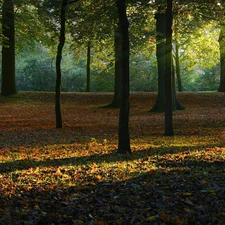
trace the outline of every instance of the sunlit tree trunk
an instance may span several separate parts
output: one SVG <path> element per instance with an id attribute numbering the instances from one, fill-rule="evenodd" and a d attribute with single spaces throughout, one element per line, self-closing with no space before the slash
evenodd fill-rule
<path id="1" fill-rule="evenodd" d="M 225 92 L 225 25 L 221 24 L 220 29 L 219 42 L 220 58 L 220 83 L 218 91 L 221 92 Z"/>
<path id="2" fill-rule="evenodd" d="M 166 42 L 165 61 L 165 92 L 166 96 L 165 109 L 165 136 L 172 136 L 174 135 L 173 126 L 173 119 L 172 115 L 173 109 L 173 98 L 172 93 L 173 95 L 172 88 L 173 85 L 172 80 L 172 24 L 173 20 L 172 13 L 172 0 L 167 0 L 166 19 Z"/>
<path id="3" fill-rule="evenodd" d="M 2 54 L 2 77 L 1 94 L 5 96 L 9 95 L 16 94 L 16 88 L 15 67 L 15 36 L 14 15 L 14 5 L 13 0 L 4 0 L 2 7 L 2 32 L 4 39 L 3 37 Z"/>
<path id="4" fill-rule="evenodd" d="M 87 75 L 86 73 L 87 78 L 86 83 L 86 92 L 90 92 L 90 71 L 91 55 L 91 45 L 90 41 L 88 41 L 87 48 L 87 66 L 86 71 Z"/>
<path id="5" fill-rule="evenodd" d="M 128 29 L 129 25 L 126 13 L 126 1 L 124 0 L 117 0 L 117 4 L 119 17 L 119 28 L 120 32 L 121 48 L 121 54 L 120 52 L 121 61 L 120 78 L 121 76 L 120 99 L 120 103 L 119 126 L 119 130 L 118 137 L 119 135 L 118 153 L 121 154 L 130 154 L 131 152 L 130 144 L 129 125 L 129 114 L 130 102 L 129 95 L 130 97 L 129 76 L 129 53 L 130 49 L 129 44 L 129 34 Z"/>

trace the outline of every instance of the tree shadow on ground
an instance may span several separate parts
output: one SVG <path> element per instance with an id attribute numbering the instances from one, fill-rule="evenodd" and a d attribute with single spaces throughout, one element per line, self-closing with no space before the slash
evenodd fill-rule
<path id="1" fill-rule="evenodd" d="M 225 204 L 225 189 L 224 185 L 225 179 L 224 173 L 225 165 L 208 162 L 201 164 L 197 161 L 188 162 L 196 166 L 187 167 L 179 162 L 174 162 L 173 169 L 169 166 L 165 169 L 156 170 L 154 173 L 143 173 L 132 179 L 126 179 L 116 182 L 85 182 L 82 184 L 65 188 L 61 187 L 40 187 L 36 185 L 29 189 L 25 187 L 20 190 L 14 195 L 2 194 L 0 198 L 0 220 L 1 224 L 14 224 L 12 225 L 33 224 L 37 225 L 46 224 L 72 224 L 145 224 L 143 225 L 155 224 L 225 224 L 224 208 Z M 205 167 L 212 168 L 211 172 L 206 172 Z"/>
<path id="2" fill-rule="evenodd" d="M 28 159 L 16 160 L 8 162 L 0 163 L 0 173 L 9 173 L 18 170 L 27 170 L 31 168 L 36 169 L 34 168 L 41 167 L 49 167 L 53 166 L 57 167 L 64 166 L 71 166 L 90 165 L 94 163 L 96 164 L 107 163 L 113 163 L 122 161 L 137 160 L 145 157 L 152 156 L 160 156 L 168 154 L 175 154 L 187 151 L 204 150 L 201 146 L 193 146 L 189 146 L 181 147 L 169 147 L 171 146 L 165 147 L 156 147 L 153 149 L 142 149 L 133 151 L 131 157 L 129 156 L 117 154 L 117 150 L 113 150 L 111 153 L 101 154 L 95 154 L 88 156 L 72 157 L 60 158 L 41 160 L 37 160 L 31 159 L 28 155 Z"/>

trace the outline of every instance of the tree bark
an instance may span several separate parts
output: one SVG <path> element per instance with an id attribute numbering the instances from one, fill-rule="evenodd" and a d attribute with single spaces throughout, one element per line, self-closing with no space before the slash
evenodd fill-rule
<path id="1" fill-rule="evenodd" d="M 120 70 L 121 64 L 120 59 L 121 61 L 120 52 L 120 39 L 119 28 L 117 27 L 114 32 L 114 51 L 115 57 L 114 55 L 115 60 L 114 67 L 114 94 L 112 102 L 108 105 L 104 106 L 107 108 L 119 108 L 120 106 Z"/>
<path id="2" fill-rule="evenodd" d="M 90 41 L 88 41 L 87 48 L 87 66 L 86 70 L 87 74 L 85 75 L 87 75 L 86 86 L 86 92 L 90 92 L 90 68 L 91 56 L 90 52 L 91 54 L 91 45 Z"/>
<path id="3" fill-rule="evenodd" d="M 178 92 L 182 92 L 182 84 L 181 80 L 180 67 L 179 52 L 179 46 L 176 42 L 175 45 L 175 65 L 176 71 L 175 69 L 176 73 L 177 81 L 178 88 Z"/>
<path id="4" fill-rule="evenodd" d="M 15 36 L 14 15 L 14 5 L 13 0 L 4 0 L 2 7 L 2 32 L 3 36 L 2 55 L 2 81 L 1 94 L 5 96 L 12 95 L 17 93 L 16 88 L 15 66 Z"/>
<path id="5" fill-rule="evenodd" d="M 65 41 L 65 31 L 66 15 L 65 17 L 66 12 L 66 8 L 67 0 L 64 0 L 62 1 L 60 19 L 61 19 L 60 26 L 61 24 L 60 31 L 59 43 L 58 46 L 56 60 L 56 76 L 57 74 L 56 81 L 55 100 L 55 104 L 56 122 L 56 128 L 62 128 L 62 124 L 61 107 L 60 99 L 61 91 L 61 67 L 62 53 Z"/>
<path id="6" fill-rule="evenodd" d="M 221 24 L 220 27 L 219 43 L 220 57 L 220 83 L 219 87 L 218 92 L 225 92 L 225 25 L 223 24 Z"/>
<path id="7" fill-rule="evenodd" d="M 174 135 L 173 126 L 173 116 L 172 118 L 173 107 L 172 98 L 173 100 L 172 91 L 172 42 L 172 24 L 173 20 L 172 13 L 172 0 L 167 0 L 166 19 L 166 42 L 165 61 L 165 92 L 166 96 L 165 109 L 165 136 L 172 136 Z"/>
<path id="8" fill-rule="evenodd" d="M 157 99 L 154 105 L 150 111 L 151 112 L 165 112 L 166 93 L 165 92 L 165 70 L 166 70 L 165 66 L 166 54 L 165 56 L 166 46 L 166 24 L 167 22 L 165 10 L 166 9 L 161 6 L 159 6 L 158 10 L 155 16 L 156 22 L 156 55 L 157 59 L 158 75 L 158 94 Z M 185 108 L 178 102 L 176 95 L 176 90 L 175 85 L 172 86 L 173 94 L 173 103 L 172 101 L 173 106 L 173 110 L 180 110 Z"/>
<path id="9" fill-rule="evenodd" d="M 118 151 L 116 151 L 120 154 L 131 154 L 130 142 L 129 127 L 129 114 L 130 102 L 129 98 L 130 94 L 129 79 L 129 53 L 130 49 L 129 42 L 129 34 L 128 29 L 129 25 L 126 13 L 126 1 L 124 0 L 117 0 L 117 4 L 119 17 L 119 23 L 121 50 L 120 54 L 121 60 L 120 75 L 121 79 L 120 94 L 120 103 L 119 126 L 119 130 L 118 134 L 119 138 Z"/>
<path id="10" fill-rule="evenodd" d="M 156 22 L 156 55 L 157 59 L 158 75 L 158 94 L 156 102 L 152 109 L 149 111 L 154 112 L 164 112 L 165 104 L 165 52 L 166 38 L 165 34 L 166 26 L 166 20 L 165 9 L 160 6 L 155 16 Z"/>

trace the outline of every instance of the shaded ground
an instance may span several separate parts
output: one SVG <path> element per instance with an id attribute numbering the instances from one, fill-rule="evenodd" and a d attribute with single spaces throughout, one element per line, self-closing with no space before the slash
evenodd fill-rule
<path id="1" fill-rule="evenodd" d="M 223 93 L 184 93 L 178 94 L 178 99 L 186 109 L 173 112 L 175 137 L 164 137 L 164 113 L 157 114 L 148 112 L 154 104 L 156 97 L 156 93 L 131 93 L 130 129 L 133 158 L 127 160 L 115 154 L 117 146 L 118 110 L 100 107 L 110 103 L 112 99 L 112 93 L 66 93 L 62 95 L 62 105 L 63 129 L 55 129 L 54 104 L 54 94 L 28 92 L 9 97 L 0 97 L 0 195 L 0 224 L 94 224 L 98 225 L 109 224 L 152 224 L 156 225 L 169 224 L 225 224 L 225 135 L 224 131 L 225 119 L 225 97 Z"/>

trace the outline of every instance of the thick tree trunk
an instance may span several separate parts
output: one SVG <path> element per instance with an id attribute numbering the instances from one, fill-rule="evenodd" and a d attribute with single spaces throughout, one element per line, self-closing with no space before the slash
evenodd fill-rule
<path id="1" fill-rule="evenodd" d="M 3 39 L 2 54 L 2 81 L 1 94 L 5 96 L 9 95 L 16 94 L 16 88 L 15 67 L 15 36 L 14 15 L 14 7 L 13 0 L 4 0 L 2 7 L 2 33 L 4 37 Z"/>
<path id="2" fill-rule="evenodd" d="M 173 126 L 173 119 L 172 115 L 173 111 L 173 105 L 172 101 L 173 97 L 172 86 L 173 86 L 172 79 L 172 23 L 173 19 L 172 14 L 172 0 L 167 0 L 166 19 L 166 41 L 165 62 L 165 92 L 166 96 L 165 109 L 165 136 L 172 136 L 174 135 Z"/>
<path id="3" fill-rule="evenodd" d="M 161 5 L 158 9 L 158 11 L 155 16 L 156 22 L 156 52 L 158 71 L 158 95 L 155 104 L 150 111 L 151 112 L 165 112 L 166 95 L 165 90 L 165 74 L 166 74 L 165 70 L 166 70 L 165 66 L 166 54 L 165 56 L 166 46 L 166 21 L 167 23 L 166 17 L 165 10 Z M 173 106 L 173 110 L 180 110 L 185 108 L 178 102 L 176 95 L 176 92 L 175 85 L 172 86 L 173 90 L 173 103 L 172 101 Z"/>
<path id="4" fill-rule="evenodd" d="M 121 43 L 121 54 L 120 52 L 121 60 L 121 66 L 120 75 L 121 79 L 120 96 L 121 96 L 120 101 L 119 127 L 119 131 L 118 135 L 119 137 L 118 152 L 120 154 L 130 154 L 131 152 L 130 144 L 129 125 L 129 114 L 130 102 L 129 98 L 130 94 L 129 79 L 129 44 L 129 34 L 128 29 L 129 25 L 126 13 L 126 1 L 124 0 L 117 0 L 117 3 L 119 18 L 120 37 Z"/>
<path id="5" fill-rule="evenodd" d="M 66 8 L 67 0 L 63 0 L 61 8 L 61 13 L 60 17 L 61 21 L 60 26 L 61 24 L 60 30 L 60 34 L 58 47 L 56 59 L 56 76 L 57 74 L 56 81 L 55 100 L 55 104 L 56 122 L 56 128 L 62 128 L 61 106 L 60 100 L 61 90 L 61 69 L 62 51 L 64 46 L 65 40 L 65 31 L 66 15 L 65 17 L 66 12 Z"/>
<path id="6" fill-rule="evenodd" d="M 158 9 L 158 11 L 155 16 L 156 22 L 156 55 L 157 59 L 158 75 L 158 94 L 156 102 L 152 109 L 149 111 L 154 112 L 164 112 L 165 104 L 165 52 L 166 38 L 165 34 L 166 26 L 166 16 L 163 8 L 160 6 Z"/>
<path id="7" fill-rule="evenodd" d="M 221 24 L 220 29 L 219 43 L 220 55 L 220 83 L 219 87 L 218 92 L 225 92 L 225 25 L 223 24 Z"/>
<path id="8" fill-rule="evenodd" d="M 90 92 L 90 70 L 91 54 L 91 45 L 90 41 L 88 41 L 87 48 L 87 63 L 86 74 L 87 72 L 86 77 L 87 75 L 86 84 L 86 92 Z"/>

